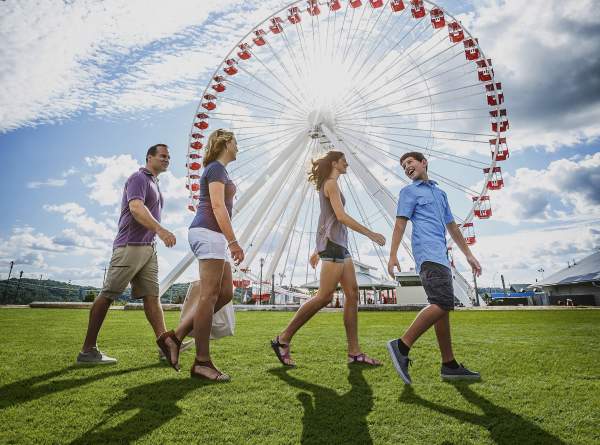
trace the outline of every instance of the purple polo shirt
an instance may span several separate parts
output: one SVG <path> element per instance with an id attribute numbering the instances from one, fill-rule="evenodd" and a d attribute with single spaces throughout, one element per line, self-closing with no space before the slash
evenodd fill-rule
<path id="1" fill-rule="evenodd" d="M 118 225 L 118 232 L 113 244 L 113 248 L 129 245 L 151 245 L 154 241 L 155 233 L 149 230 L 135 220 L 129 209 L 129 201 L 136 199 L 142 200 L 144 204 L 149 210 L 153 217 L 159 222 L 161 221 L 161 213 L 163 205 L 163 198 L 158 185 L 158 178 L 154 177 L 148 169 L 140 167 L 139 171 L 131 175 L 125 183 L 121 206 L 121 212 Z"/>

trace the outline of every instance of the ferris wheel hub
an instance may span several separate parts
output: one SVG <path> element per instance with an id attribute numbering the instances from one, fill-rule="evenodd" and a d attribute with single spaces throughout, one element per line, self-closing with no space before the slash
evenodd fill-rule
<path id="1" fill-rule="evenodd" d="M 315 109 L 308 114 L 308 122 L 311 128 L 322 125 L 323 124 L 331 127 L 335 126 L 335 121 L 336 121 L 334 112 L 328 107 L 321 107 L 316 109 Z"/>

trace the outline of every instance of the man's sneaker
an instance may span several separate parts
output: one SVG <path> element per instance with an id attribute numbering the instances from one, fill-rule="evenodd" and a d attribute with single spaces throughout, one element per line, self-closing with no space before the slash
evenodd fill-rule
<path id="1" fill-rule="evenodd" d="M 77 357 L 76 363 L 82 365 L 96 365 L 113 364 L 117 363 L 117 359 L 108 356 L 103 353 L 96 347 L 94 347 L 88 352 L 80 352 Z"/>
<path id="2" fill-rule="evenodd" d="M 478 380 L 481 378 L 480 373 L 471 371 L 466 368 L 461 364 L 459 364 L 459 367 L 454 369 L 443 365 L 441 367 L 441 378 L 444 380 Z"/>
<path id="3" fill-rule="evenodd" d="M 412 383 L 408 370 L 411 361 L 407 355 L 403 355 L 400 351 L 398 347 L 398 340 L 394 339 L 387 342 L 387 348 L 391 358 L 393 364 L 397 372 L 404 382 L 409 385 Z"/>
<path id="4" fill-rule="evenodd" d="M 180 353 L 185 351 L 191 348 L 195 344 L 193 339 L 190 340 L 182 342 L 180 349 Z M 159 360 L 164 361 L 166 361 L 166 358 L 164 354 L 160 348 L 158 351 L 158 356 Z"/>

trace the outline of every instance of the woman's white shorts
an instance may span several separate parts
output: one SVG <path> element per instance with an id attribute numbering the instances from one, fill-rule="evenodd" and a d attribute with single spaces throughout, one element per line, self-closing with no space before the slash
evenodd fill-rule
<path id="1" fill-rule="evenodd" d="M 208 229 L 195 227 L 188 230 L 188 240 L 192 251 L 198 260 L 211 259 L 220 259 L 228 262 L 227 242 L 225 237 L 222 233 L 213 231 Z"/>

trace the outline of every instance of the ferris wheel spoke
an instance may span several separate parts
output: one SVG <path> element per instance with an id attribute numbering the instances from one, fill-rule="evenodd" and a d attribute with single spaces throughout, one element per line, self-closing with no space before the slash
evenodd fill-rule
<path id="1" fill-rule="evenodd" d="M 288 100 L 285 95 L 276 90 L 272 88 L 266 83 L 252 73 L 250 74 L 253 78 L 267 88 L 275 93 L 287 103 L 283 103 L 265 95 L 259 93 L 254 90 L 231 80 L 228 80 L 227 83 L 236 87 L 244 91 L 245 92 L 264 99 L 277 105 L 287 108 L 291 107 L 295 109 L 300 114 L 306 113 L 306 109 L 303 109 Z"/>
<path id="2" fill-rule="evenodd" d="M 254 59 L 259 62 L 260 65 L 264 68 L 264 72 L 268 73 L 272 79 L 273 79 L 287 91 L 290 95 L 298 104 L 302 103 L 301 99 L 295 95 L 290 86 L 283 82 L 280 76 L 276 76 L 272 70 L 263 62 L 261 58 L 255 55 Z M 249 74 L 249 71 L 238 65 L 243 72 Z"/>
<path id="3" fill-rule="evenodd" d="M 349 36 L 347 44 L 346 50 L 343 55 L 342 59 L 342 63 L 346 62 L 351 47 L 355 46 L 357 32 L 361 29 L 361 25 L 363 21 L 367 7 L 365 6 L 361 8 L 361 12 L 360 17 L 357 23 L 351 38 Z M 373 10 L 371 7 L 369 17 L 367 21 L 367 26 L 370 21 L 373 14 Z"/>
<path id="4" fill-rule="evenodd" d="M 271 111 L 277 113 L 284 113 L 290 110 L 282 109 L 277 109 L 273 108 L 253 102 L 241 100 L 242 99 L 236 99 L 229 97 L 224 97 L 224 96 L 220 98 L 221 101 L 235 105 L 241 104 L 262 109 L 263 110 Z M 297 115 L 294 111 L 291 115 Z"/>
<path id="5" fill-rule="evenodd" d="M 335 52 L 332 53 L 332 59 L 336 59 L 340 49 L 340 47 L 342 43 L 342 38 L 341 38 L 344 34 L 344 30 L 346 22 L 346 19 L 348 15 L 348 11 L 350 7 L 350 3 L 349 0 L 346 4 L 346 8 L 345 9 L 341 28 L 339 34 L 340 38 L 337 39 L 337 43 L 335 46 Z M 352 9 L 352 17 L 354 13 L 354 9 Z"/>
<path id="6" fill-rule="evenodd" d="M 256 122 L 256 119 L 262 119 L 274 121 L 279 122 L 306 122 L 306 119 L 300 119 L 286 118 L 279 116 L 270 115 L 270 116 L 259 115 L 239 113 L 232 113 L 212 112 L 211 115 L 217 119 L 224 121 L 239 122 Z M 247 119 L 237 119 L 236 117 L 247 117 Z M 229 117 L 234 115 L 235 117 Z M 219 117 L 224 116 L 226 117 Z"/>
<path id="7" fill-rule="evenodd" d="M 425 71 L 421 71 L 418 75 L 405 83 L 401 85 L 393 87 L 392 91 L 381 95 L 390 85 L 394 85 L 391 80 L 387 83 L 376 89 L 374 88 L 371 92 L 360 95 L 364 105 L 371 103 L 386 97 L 398 94 L 403 94 L 405 90 L 411 87 L 416 86 L 465 67 L 469 65 L 469 62 L 464 63 L 433 75 L 428 78 L 424 78 L 425 74 L 429 74 L 438 68 L 444 66 L 456 57 L 460 53 L 456 53 Z M 419 64 L 415 64 L 409 69 L 395 76 L 393 80 L 397 80 L 415 70 L 417 70 L 427 62 Z M 468 75 L 476 73 L 476 69 L 462 74 L 458 78 L 467 78 Z M 379 97 L 367 101 L 363 101 L 372 97 L 375 93 L 380 93 Z M 352 107 L 358 100 L 356 99 L 346 106 Z M 451 84 L 451 79 L 447 81 Z M 442 54 L 441 51 L 438 56 Z"/>
<path id="8" fill-rule="evenodd" d="M 358 90 L 358 94 L 362 94 L 366 88 L 369 88 L 372 81 L 372 76 L 378 75 L 376 73 L 386 72 L 394 68 L 400 60 L 401 60 L 410 52 L 417 50 L 414 48 L 408 52 L 399 54 L 392 62 L 388 64 L 386 68 L 380 71 L 377 70 L 380 64 L 387 58 L 389 51 L 385 53 L 381 59 L 371 67 L 366 76 L 362 78 L 362 81 L 365 85 L 362 90 Z M 422 21 L 417 21 L 412 28 L 409 29 L 401 38 L 393 48 L 394 49 L 402 43 L 407 36 L 411 35 L 411 32 L 420 25 L 424 25 Z M 414 38 L 412 42 L 416 42 L 419 37 L 425 32 L 429 30 L 429 27 L 425 25 L 422 28 Z"/>
<path id="9" fill-rule="evenodd" d="M 417 131 L 431 132 L 433 133 L 456 134 L 460 134 L 478 136 L 490 137 L 494 137 L 496 135 L 492 133 L 487 133 L 467 132 L 455 130 L 446 130 L 417 128 L 415 127 L 397 126 L 392 124 L 385 125 L 379 125 L 371 124 L 369 125 L 375 128 L 387 128 Z M 398 117 L 398 115 L 394 114 L 384 117 Z M 374 119 L 374 117 L 372 118 L 369 119 Z"/>
<path id="10" fill-rule="evenodd" d="M 441 96 L 441 95 L 453 93 L 475 87 L 480 88 L 481 84 L 471 84 L 464 86 L 458 87 L 436 92 L 431 94 L 390 103 L 383 104 L 376 107 L 364 108 L 355 110 L 356 113 L 364 113 L 379 110 L 387 107 L 399 105 L 425 99 L 428 99 L 435 96 Z"/>
<path id="11" fill-rule="evenodd" d="M 376 70 L 383 61 L 393 49 L 397 48 L 413 29 L 417 27 L 419 23 L 415 22 L 412 28 L 398 40 L 395 44 L 392 41 L 392 45 L 382 51 L 382 56 L 373 65 L 369 65 L 372 71 Z M 404 9 L 398 18 L 396 25 L 390 30 L 389 35 L 393 35 L 394 27 L 398 24 L 402 23 L 402 27 L 397 34 L 402 34 L 402 33 L 406 27 L 410 22 L 410 18 L 407 13 L 408 9 Z M 370 59 L 370 57 L 364 61 L 358 71 L 354 75 L 357 79 L 367 65 L 367 63 Z M 382 42 L 386 39 L 381 39 Z M 374 52 L 370 55 L 373 56 Z"/>
<path id="12" fill-rule="evenodd" d="M 359 213 L 361 221 L 363 225 L 369 228 L 373 228 L 373 222 L 369 218 L 364 208 L 361 203 L 357 198 L 358 193 L 355 194 L 354 187 L 350 181 L 345 177 L 344 178 L 348 189 L 350 193 L 352 199 Z M 385 272 L 386 267 L 381 255 L 381 247 L 371 240 L 369 240 L 377 255 L 381 263 L 382 269 Z M 356 246 L 357 252 L 359 251 L 358 246 Z M 355 243 L 356 245 L 356 238 Z M 360 262 L 360 256 L 359 259 Z"/>
<path id="13" fill-rule="evenodd" d="M 396 211 L 395 199 L 386 187 L 382 185 L 379 181 L 365 166 L 356 156 L 356 152 L 362 150 L 359 145 L 354 144 L 349 141 L 347 135 L 343 140 L 335 133 L 334 133 L 325 126 L 324 131 L 330 141 L 342 149 L 349 161 L 351 167 L 355 174 L 359 179 L 364 189 L 380 209 L 389 227 L 393 227 Z M 402 245 L 408 254 L 412 259 L 412 253 L 408 241 L 403 240 Z M 411 233 L 411 228 L 407 226 L 406 234 L 408 239 L 410 239 Z"/>
<path id="14" fill-rule="evenodd" d="M 403 140 L 399 140 L 391 138 L 387 138 L 374 133 L 367 133 L 367 134 L 385 141 L 399 143 L 399 144 L 426 151 L 429 154 L 434 157 L 446 160 L 450 162 L 472 168 L 479 169 L 488 165 L 480 161 L 455 154 L 447 153 L 436 150 L 432 150 L 431 148 L 409 143 Z M 356 135 L 355 138 L 366 144 L 368 144 L 377 149 L 388 154 L 391 159 L 399 160 L 400 157 L 383 148 Z M 350 128 L 345 128 L 345 131 L 356 132 L 356 131 Z"/>
<path id="15" fill-rule="evenodd" d="M 239 133 L 245 137 L 236 138 L 238 142 L 242 142 L 255 139 L 273 135 L 276 134 L 287 133 L 291 130 L 297 130 L 303 126 L 298 125 L 294 126 L 287 127 L 277 130 L 272 130 L 265 132 L 265 131 L 254 133 L 246 132 L 248 133 Z"/>
<path id="16" fill-rule="evenodd" d="M 351 73 L 353 69 L 363 50 L 366 47 L 368 40 L 371 44 L 371 48 L 382 41 L 378 38 L 371 39 L 373 32 L 376 28 L 386 9 L 389 3 L 389 0 L 386 0 L 385 4 L 381 7 L 376 19 L 369 29 L 368 33 L 363 38 L 362 36 L 359 48 L 355 51 L 353 59 L 351 65 L 349 66 L 349 70 Z M 387 19 L 382 28 L 385 28 L 387 24 L 392 16 L 391 14 L 387 14 Z M 367 23 L 366 27 L 368 27 L 374 12 L 374 9 L 372 9 L 371 14 Z M 380 38 L 380 33 L 375 35 Z"/>
<path id="17" fill-rule="evenodd" d="M 429 173 L 433 178 L 437 179 L 441 182 L 443 182 L 459 191 L 467 193 L 473 196 L 478 196 L 477 192 L 464 185 L 433 171 L 429 172 Z"/>
<path id="18" fill-rule="evenodd" d="M 401 64 L 398 63 L 394 65 L 388 70 L 384 71 L 387 72 L 396 68 L 404 68 L 405 70 L 395 75 L 391 78 L 386 78 L 383 84 L 375 83 L 380 81 L 379 79 L 371 84 L 367 90 L 361 92 L 359 97 L 362 100 L 370 98 L 374 94 L 379 93 L 381 97 L 371 100 L 367 103 L 373 102 L 387 96 L 389 94 L 381 94 L 388 88 L 393 85 L 394 95 L 399 92 L 403 92 L 405 87 L 411 83 L 414 79 L 399 87 L 393 83 L 393 82 L 418 69 L 427 63 L 439 57 L 447 51 L 448 51 L 454 48 L 451 46 L 440 51 L 422 62 L 414 61 L 410 67 L 406 68 Z M 437 65 L 432 70 L 447 63 L 462 53 L 455 53 L 450 57 Z M 422 78 L 421 82 L 425 82 L 430 79 L 424 79 L 423 75 L 429 72 L 426 71 L 419 74 L 417 78 Z M 359 100 L 356 98 L 346 106 L 350 107 Z M 466 63 L 460 66 L 465 66 L 469 64 Z"/>
<path id="19" fill-rule="evenodd" d="M 361 47 L 357 52 L 349 69 L 350 73 L 354 71 L 355 65 L 358 61 L 363 50 L 368 44 L 364 43 L 371 40 L 369 48 L 365 53 L 365 57 L 357 72 L 352 75 L 353 78 L 357 78 L 363 66 L 376 52 L 382 43 L 386 41 L 385 36 L 390 35 L 390 30 L 387 29 L 389 23 L 393 29 L 394 23 L 392 20 L 392 14 L 388 14 L 385 22 L 373 39 L 369 39 L 369 38 L 383 14 L 383 13 L 389 4 L 389 0 L 387 0 L 385 4 L 382 8 L 378 18 L 370 30 L 368 35 L 361 43 Z"/>

